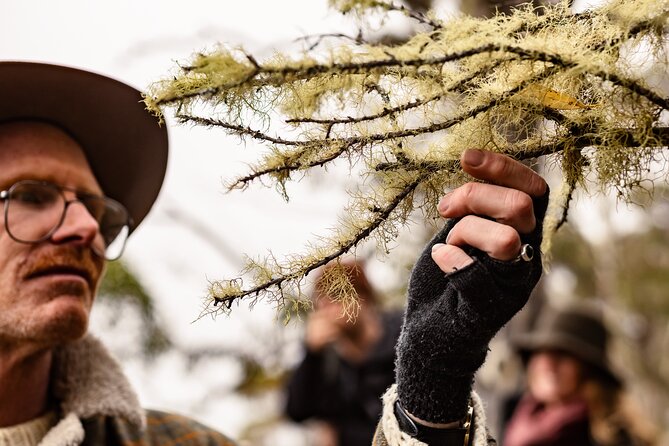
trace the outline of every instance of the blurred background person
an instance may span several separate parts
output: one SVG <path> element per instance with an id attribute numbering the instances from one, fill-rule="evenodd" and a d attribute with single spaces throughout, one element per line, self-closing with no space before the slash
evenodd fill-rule
<path id="1" fill-rule="evenodd" d="M 607 356 L 610 334 L 606 327 L 600 309 L 582 303 L 570 305 L 560 310 L 549 307 L 545 308 L 535 324 L 535 329 L 516 337 L 513 343 L 520 353 L 526 368 L 526 390 L 522 396 L 509 402 L 505 411 L 510 416 L 504 435 L 503 446 L 550 446 L 554 445 L 635 446 L 656 444 L 654 428 L 634 410 L 625 391 L 624 384 L 618 375 L 613 372 Z"/>
<path id="2" fill-rule="evenodd" d="M 313 311 L 308 315 L 304 342 L 305 351 L 303 359 L 292 375 L 287 387 L 286 412 L 290 419 L 299 422 L 307 420 L 314 421 L 315 438 L 314 444 L 320 446 L 369 446 L 382 410 L 381 394 L 394 382 L 394 350 L 401 325 L 402 311 L 385 311 L 380 308 L 379 298 L 366 276 L 363 263 L 356 261 L 349 261 L 340 263 L 359 297 L 360 306 L 356 317 L 347 316 L 343 304 L 328 294 L 325 277 L 328 269 L 339 267 L 335 263 L 326 265 L 317 277 L 313 295 Z"/>

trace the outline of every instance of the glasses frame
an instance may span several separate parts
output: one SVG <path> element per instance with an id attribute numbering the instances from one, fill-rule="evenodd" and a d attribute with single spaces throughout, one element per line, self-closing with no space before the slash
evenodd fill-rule
<path id="1" fill-rule="evenodd" d="M 101 232 L 98 219 L 93 216 L 86 205 L 84 199 L 89 198 L 102 199 L 114 204 L 124 211 L 126 215 L 126 219 L 124 226 L 128 226 L 128 235 L 131 231 L 133 226 L 133 221 L 126 207 L 118 201 L 104 195 L 100 195 L 83 192 L 77 189 L 56 184 L 48 181 L 30 180 L 21 180 L 14 183 L 7 189 L 0 191 L 0 200 L 4 201 L 4 226 L 7 233 L 14 241 L 27 244 L 35 244 L 43 242 L 49 239 L 63 224 L 67 210 L 70 204 L 78 202 L 82 204 L 91 217 L 98 222 L 98 231 L 104 242 L 104 237 Z M 11 193 L 17 186 L 29 184 L 45 186 L 53 188 L 61 195 L 64 205 L 59 221 L 52 229 L 39 239 L 31 241 L 22 240 L 16 237 L 9 228 L 8 219 L 8 211 L 11 200 Z M 124 251 L 128 236 L 126 236 L 118 255 L 110 258 L 106 256 L 107 246 L 105 246 L 103 253 L 98 253 L 95 248 L 92 248 L 93 252 L 109 261 L 117 260 Z M 65 191 L 74 192 L 76 198 L 68 200 L 64 193 Z"/>

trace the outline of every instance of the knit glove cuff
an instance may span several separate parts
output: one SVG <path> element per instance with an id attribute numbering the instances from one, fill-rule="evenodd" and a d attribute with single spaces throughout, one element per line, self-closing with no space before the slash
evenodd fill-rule
<path id="1" fill-rule="evenodd" d="M 450 220 L 427 246 L 416 263 L 409 282 L 408 299 L 402 330 L 397 347 L 396 378 L 400 402 L 406 410 L 420 419 L 437 423 L 446 423 L 462 418 L 466 412 L 474 374 L 484 361 L 490 340 L 525 304 L 542 273 L 540 249 L 542 223 L 548 200 L 548 190 L 543 197 L 533 200 L 537 222 L 535 231 L 521 237 L 522 242 L 531 244 L 536 253 L 532 261 L 503 262 L 490 257 L 482 251 L 470 247 L 465 250 L 474 260 L 472 264 L 446 275 L 430 257 L 433 244 L 444 242 L 446 236 L 457 220 Z"/>

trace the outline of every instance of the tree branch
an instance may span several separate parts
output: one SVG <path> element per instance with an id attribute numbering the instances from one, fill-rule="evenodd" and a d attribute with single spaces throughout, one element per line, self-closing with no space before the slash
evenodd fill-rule
<path id="1" fill-rule="evenodd" d="M 416 175 L 414 179 L 406 184 L 388 203 L 385 207 L 372 209 L 374 218 L 353 237 L 338 244 L 338 248 L 329 254 L 308 264 L 298 270 L 283 274 L 249 289 L 223 296 L 214 296 L 213 301 L 213 307 L 222 304 L 229 308 L 235 300 L 262 293 L 273 287 L 280 291 L 286 282 L 294 281 L 307 276 L 310 272 L 345 254 L 355 247 L 362 241 L 366 239 L 386 221 L 390 215 L 417 187 L 431 176 L 434 172 L 423 172 Z"/>
<path id="2" fill-rule="evenodd" d="M 175 115 L 181 124 L 189 122 L 208 127 L 220 127 L 231 131 L 238 136 L 250 136 L 255 139 L 276 144 L 288 146 L 293 146 L 303 144 L 303 141 L 292 140 L 288 140 L 268 135 L 267 134 L 249 127 L 231 123 L 216 119 L 199 116 L 189 115 L 181 113 Z"/>
<path id="3" fill-rule="evenodd" d="M 361 123 L 366 121 L 375 120 L 414 109 L 426 105 L 444 98 L 445 94 L 451 91 L 462 92 L 468 83 L 480 76 L 489 72 L 508 60 L 499 60 L 473 73 L 471 73 L 465 77 L 455 82 L 441 92 L 425 99 L 418 99 L 390 108 L 386 108 L 378 113 L 355 118 L 354 117 L 321 119 L 309 118 L 297 118 L 287 119 L 285 123 L 304 123 L 333 124 L 344 124 Z"/>
<path id="4" fill-rule="evenodd" d="M 561 140 L 555 143 L 542 145 L 535 148 L 522 150 L 511 148 L 499 150 L 500 153 L 510 156 L 520 161 L 526 161 L 563 152 L 568 149 L 579 149 L 606 144 L 610 138 L 605 138 L 595 134 L 575 136 L 568 141 Z M 453 173 L 460 169 L 459 161 L 449 160 L 441 161 L 407 160 L 377 163 L 373 168 L 377 172 L 402 170 L 413 171 L 449 172 Z M 641 143 L 637 140 L 633 129 L 622 129 L 611 136 L 622 145 L 631 149 L 641 147 Z M 653 129 L 650 135 L 658 144 L 657 149 L 669 148 L 669 127 L 658 127 Z"/>
<path id="5" fill-rule="evenodd" d="M 657 50 L 667 52 L 658 40 L 664 35 L 669 11 L 665 3 L 641 2 L 634 16 L 645 18 L 637 23 L 617 14 L 614 3 L 599 10 L 572 15 L 565 6 L 545 7 L 543 16 L 533 19 L 528 8 L 482 22 L 465 18 L 446 24 L 379 0 L 368 2 L 341 2 L 341 11 L 377 7 L 400 12 L 432 29 L 397 47 L 379 44 L 363 45 L 362 29 L 353 46 L 345 40 L 327 63 L 307 53 L 299 61 L 283 55 L 261 65 L 251 55 L 223 50 L 208 56 L 198 56 L 192 66 L 182 68 L 182 77 L 160 84 L 166 91 L 147 102 L 150 107 L 176 106 L 179 121 L 224 129 L 237 136 L 248 137 L 272 145 L 272 154 L 264 157 L 251 173 L 236 179 L 231 187 L 245 188 L 250 182 L 268 176 L 281 188 L 293 173 L 327 165 L 338 159 L 367 161 L 363 174 L 382 181 L 367 183 L 373 194 L 360 197 L 348 211 L 357 217 L 327 246 L 282 264 L 272 258 L 250 264 L 256 283 L 245 290 L 240 278 L 219 283 L 209 304 L 229 306 L 240 299 L 268 293 L 278 303 L 283 303 L 309 272 L 351 250 L 372 233 L 392 239 L 399 224 L 405 224 L 407 212 L 417 207 L 433 209 L 428 201 L 417 202 L 413 192 L 423 184 L 426 200 L 434 200 L 438 189 L 464 181 L 457 155 L 471 141 L 523 160 L 560 153 L 569 193 L 558 226 L 566 221 L 570 197 L 591 168 L 601 184 L 628 190 L 639 184 L 655 151 L 669 147 L 669 128 L 661 118 L 669 109 L 669 99 L 620 67 L 622 45 L 632 53 L 657 43 Z M 283 118 L 281 123 L 296 124 L 301 136 L 290 139 L 260 131 L 245 124 L 241 118 L 271 109 Z M 444 153 L 424 155 L 430 139 L 422 137 L 447 130 L 450 145 Z M 224 119 L 190 115 L 181 111 L 197 109 L 201 101 Z M 545 136 L 534 127 L 538 119 L 552 122 L 556 128 Z M 367 113 L 364 105 L 372 98 L 381 110 Z M 628 8 L 627 0 L 610 0 Z M 587 164 L 590 154 L 598 163 Z"/>

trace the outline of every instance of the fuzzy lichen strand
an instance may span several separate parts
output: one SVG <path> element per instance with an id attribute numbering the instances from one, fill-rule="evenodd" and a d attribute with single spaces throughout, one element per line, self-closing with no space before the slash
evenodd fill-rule
<path id="1" fill-rule="evenodd" d="M 330 268 L 324 269 L 322 274 L 319 279 L 319 291 L 323 294 L 324 298 L 340 303 L 343 314 L 340 316 L 350 321 L 357 317 L 360 307 L 357 293 L 347 273 L 346 267 L 336 260 Z"/>

